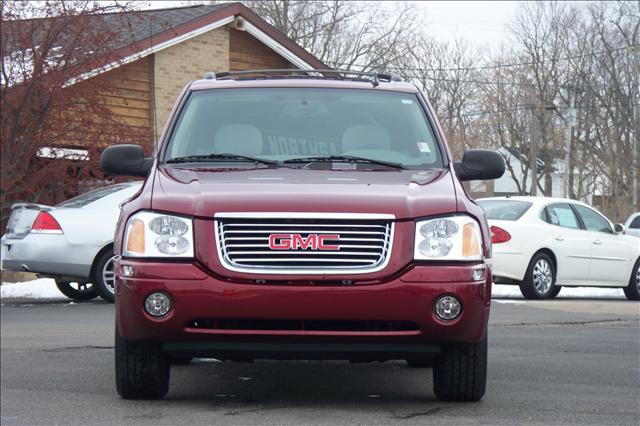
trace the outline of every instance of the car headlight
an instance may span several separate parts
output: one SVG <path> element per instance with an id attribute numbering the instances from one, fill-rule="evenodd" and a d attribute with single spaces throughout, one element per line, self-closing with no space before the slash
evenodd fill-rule
<path id="1" fill-rule="evenodd" d="M 416 222 L 416 227 L 414 251 L 414 259 L 423 260 L 464 261 L 482 260 L 482 238 L 478 223 L 472 218 L 468 216 L 450 216 Z"/>
<path id="2" fill-rule="evenodd" d="M 194 256 L 193 230 L 193 221 L 187 218 L 158 213 L 146 212 L 138 212 L 129 218 L 125 232 L 123 256 L 128 257 L 175 257 L 188 258 Z"/>

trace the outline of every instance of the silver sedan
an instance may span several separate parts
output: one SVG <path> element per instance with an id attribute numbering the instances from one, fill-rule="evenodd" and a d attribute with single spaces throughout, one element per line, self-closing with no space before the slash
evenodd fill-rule
<path id="1" fill-rule="evenodd" d="M 54 207 L 35 204 L 23 203 L 14 204 L 7 226 L 7 231 L 0 241 L 1 249 L 2 269 L 18 271 L 34 272 L 40 276 L 54 278 L 58 287 L 63 294 L 75 300 L 90 300 L 98 295 L 109 301 L 114 301 L 113 244 L 114 230 L 119 216 L 120 204 L 132 197 L 141 188 L 141 182 L 129 182 L 105 187 L 77 196 Z"/>

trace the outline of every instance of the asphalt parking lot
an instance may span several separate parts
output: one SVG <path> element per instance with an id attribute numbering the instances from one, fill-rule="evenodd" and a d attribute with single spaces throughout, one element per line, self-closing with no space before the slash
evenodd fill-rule
<path id="1" fill-rule="evenodd" d="M 123 401 L 116 395 L 113 380 L 113 305 L 99 302 L 72 304 L 67 301 L 37 301 L 3 299 L 1 314 L 1 419 L 2 425 L 51 424 L 217 424 L 223 425 L 322 424 L 370 425 L 375 424 L 637 424 L 640 416 L 640 304 L 621 300 L 566 299 L 540 302 L 513 300 L 494 301 L 490 329 L 489 381 L 486 397 L 479 403 L 456 404 L 439 402 L 431 392 L 431 370 L 409 368 L 402 362 L 375 364 L 351 364 L 343 362 L 258 362 L 251 364 L 197 360 L 190 365 L 173 367 L 170 392 L 163 401 Z"/>

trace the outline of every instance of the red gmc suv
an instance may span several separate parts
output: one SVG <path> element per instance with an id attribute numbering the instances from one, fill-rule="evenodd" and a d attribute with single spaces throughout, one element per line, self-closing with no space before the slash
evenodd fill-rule
<path id="1" fill-rule="evenodd" d="M 334 71 L 275 70 L 211 74 L 188 85 L 179 97 L 152 156 L 146 159 L 137 145 L 114 145 L 103 152 L 100 165 L 106 173 L 147 176 L 141 191 L 123 206 L 115 237 L 116 269 L 116 321 L 115 360 L 117 391 L 124 398 L 161 398 L 168 392 L 170 363 L 198 357 L 214 357 L 222 360 L 297 359 L 368 361 L 405 360 L 413 367 L 433 366 L 433 393 L 442 400 L 477 401 L 485 394 L 487 362 L 487 333 L 492 279 L 490 235 L 483 210 L 468 197 L 460 181 L 498 178 L 504 171 L 504 162 L 494 151 L 467 150 L 461 162 L 454 163 L 431 105 L 418 89 L 394 76 Z"/>

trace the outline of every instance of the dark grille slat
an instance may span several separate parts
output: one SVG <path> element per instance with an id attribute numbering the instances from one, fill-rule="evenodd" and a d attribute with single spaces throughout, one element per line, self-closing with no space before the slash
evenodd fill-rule
<path id="1" fill-rule="evenodd" d="M 355 259 L 345 259 L 307 258 L 302 259 L 298 259 L 298 261 L 302 261 L 322 263 L 371 263 L 371 260 Z M 291 258 L 282 259 L 272 258 L 267 259 L 263 258 L 241 258 L 236 260 L 239 262 L 249 263 L 256 262 L 283 262 L 287 263 L 292 261 Z"/>
<path id="2" fill-rule="evenodd" d="M 366 271 L 377 268 L 384 264 L 388 258 L 391 246 L 393 224 L 391 220 L 345 219 L 331 219 L 263 218 L 259 217 L 243 218 L 229 217 L 216 220 L 216 234 L 222 262 L 234 269 L 250 272 L 278 273 L 283 271 L 293 273 L 315 272 L 322 273 L 334 271 L 333 273 Z M 298 245 L 293 248 L 271 249 L 269 243 L 271 234 L 282 234 L 299 236 Z M 338 250 L 314 248 L 313 242 L 318 235 L 336 235 L 338 238 L 326 238 L 322 241 L 327 247 L 338 247 Z M 293 237 L 278 237 L 278 243 L 292 244 Z"/>
<path id="3" fill-rule="evenodd" d="M 237 234 L 241 235 L 250 234 L 264 234 L 268 235 L 274 233 L 298 233 L 302 235 L 329 233 L 339 233 L 347 235 L 366 235 L 377 236 L 384 235 L 386 232 L 374 231 L 346 231 L 317 229 L 303 229 L 305 230 L 297 229 L 272 229 L 258 230 L 241 230 L 225 231 L 221 233 L 226 238 L 232 238 L 227 236 Z"/>
<path id="4" fill-rule="evenodd" d="M 267 252 L 263 251 L 229 251 L 226 253 L 235 258 L 245 255 L 262 255 L 272 257 L 281 256 L 285 257 L 296 256 L 304 257 L 305 256 L 316 256 L 320 257 L 337 256 L 339 257 L 344 256 L 369 256 L 380 257 L 380 252 L 354 252 L 342 251 L 338 254 L 334 252 L 321 252 L 317 253 L 301 252 L 289 252 L 285 251 L 281 252 L 271 251 Z"/>

